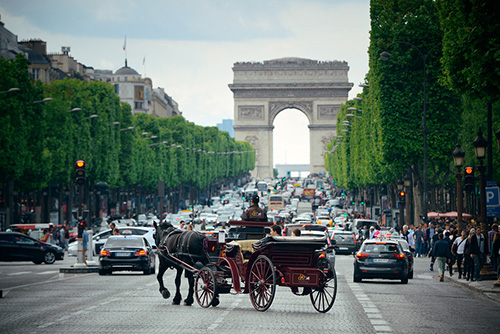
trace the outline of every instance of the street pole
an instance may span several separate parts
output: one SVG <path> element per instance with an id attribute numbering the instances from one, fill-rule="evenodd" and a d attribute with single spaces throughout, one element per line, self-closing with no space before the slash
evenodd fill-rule
<path id="1" fill-rule="evenodd" d="M 455 174 L 457 183 L 457 217 L 458 223 L 457 225 L 458 233 L 462 233 L 461 232 L 463 228 L 463 219 L 462 215 L 463 211 L 463 198 L 462 181 L 461 183 L 462 175 L 459 167 L 457 167 L 457 173 Z"/>

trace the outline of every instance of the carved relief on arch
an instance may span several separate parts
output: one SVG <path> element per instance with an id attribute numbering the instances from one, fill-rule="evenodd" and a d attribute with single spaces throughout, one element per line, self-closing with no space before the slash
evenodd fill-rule
<path id="1" fill-rule="evenodd" d="M 253 135 L 254 136 L 246 136 L 244 140 L 250 143 L 253 148 L 255 149 L 255 163 L 256 167 L 258 165 L 259 149 L 259 140 L 257 136 Z"/>
<path id="2" fill-rule="evenodd" d="M 270 122 L 273 122 L 278 113 L 283 110 L 289 108 L 293 108 L 298 109 L 306 114 L 307 117 L 310 123 L 313 118 L 313 101 L 296 101 L 292 102 L 288 101 L 279 101 L 277 102 L 269 102 L 269 113 L 270 117 L 269 118 Z"/>
<path id="3" fill-rule="evenodd" d="M 340 109 L 340 105 L 318 105 L 318 119 L 336 119 L 336 117 Z"/>
<path id="4" fill-rule="evenodd" d="M 238 119 L 263 119 L 264 117 L 264 106 L 262 105 L 241 105 L 239 106 L 238 107 Z"/>

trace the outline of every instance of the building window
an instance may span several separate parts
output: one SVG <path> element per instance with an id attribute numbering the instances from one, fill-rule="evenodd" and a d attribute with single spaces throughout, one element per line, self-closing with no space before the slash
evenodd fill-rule
<path id="1" fill-rule="evenodd" d="M 115 94 L 119 95 L 119 84 L 115 84 L 114 86 L 114 90 Z"/>
<path id="2" fill-rule="evenodd" d="M 39 69 L 33 69 L 32 72 L 34 81 L 35 80 L 41 79 L 40 78 L 40 74 Z"/>
<path id="3" fill-rule="evenodd" d="M 142 110 L 143 108 L 143 102 L 137 102 L 136 100 L 135 104 L 135 108 L 133 109 Z"/>

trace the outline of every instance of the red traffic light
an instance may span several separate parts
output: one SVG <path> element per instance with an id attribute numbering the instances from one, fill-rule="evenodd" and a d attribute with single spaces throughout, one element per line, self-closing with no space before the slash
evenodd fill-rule
<path id="1" fill-rule="evenodd" d="M 405 196 L 405 192 L 404 191 L 400 191 L 399 194 L 400 197 L 404 197 Z"/>
<path id="2" fill-rule="evenodd" d="M 466 167 L 465 170 L 465 174 L 468 175 L 473 175 L 473 168 L 471 167 Z"/>

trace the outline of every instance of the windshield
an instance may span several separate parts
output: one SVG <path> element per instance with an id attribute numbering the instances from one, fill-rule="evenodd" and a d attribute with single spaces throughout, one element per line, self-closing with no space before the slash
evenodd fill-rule
<path id="1" fill-rule="evenodd" d="M 398 247 L 394 244 L 365 244 L 363 251 L 363 252 L 370 253 L 399 253 Z"/>

